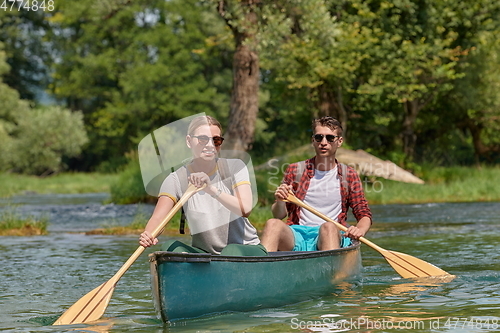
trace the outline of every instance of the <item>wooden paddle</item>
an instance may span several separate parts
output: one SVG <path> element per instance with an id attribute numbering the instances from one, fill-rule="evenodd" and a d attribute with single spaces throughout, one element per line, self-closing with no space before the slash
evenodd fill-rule
<path id="1" fill-rule="evenodd" d="M 402 253 L 386 250 L 375 244 L 364 237 L 360 237 L 359 240 L 373 249 L 379 252 L 396 271 L 399 274 L 404 278 L 406 278 L 440 276 L 446 275 L 450 276 L 450 274 L 443 270 L 433 265 L 415 257 Z M 326 221 L 334 223 L 337 227 L 343 231 L 347 231 L 347 227 L 337 222 L 311 207 L 306 204 L 295 196 L 294 193 L 290 192 L 286 200 L 306 209 Z"/>
<path id="2" fill-rule="evenodd" d="M 56 321 L 53 325 L 65 325 L 83 323 L 94 321 L 100 318 L 104 313 L 114 291 L 115 287 L 119 280 L 128 269 L 142 253 L 146 249 L 142 246 L 139 247 L 112 278 L 84 296 L 75 303 L 60 317 Z M 153 238 L 159 236 L 169 221 L 191 196 L 205 187 L 197 188 L 190 183 L 185 193 L 173 207 L 163 220 L 152 233 Z"/>

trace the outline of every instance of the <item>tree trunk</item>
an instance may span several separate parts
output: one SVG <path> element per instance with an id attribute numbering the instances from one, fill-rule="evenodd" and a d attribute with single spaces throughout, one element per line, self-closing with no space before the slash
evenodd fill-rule
<path id="1" fill-rule="evenodd" d="M 482 143 L 481 138 L 481 130 L 480 126 L 478 126 L 471 121 L 468 121 L 468 128 L 471 134 L 473 142 L 475 159 L 476 165 L 479 165 L 480 157 L 482 155 L 486 153 L 487 151 L 487 147 Z"/>
<path id="2" fill-rule="evenodd" d="M 416 144 L 417 136 L 414 131 L 414 125 L 421 107 L 418 100 L 412 100 L 404 103 L 405 116 L 403 122 L 402 127 L 403 147 L 403 151 L 406 156 L 406 158 L 413 159 L 414 152 Z"/>
<path id="3" fill-rule="evenodd" d="M 483 124 L 477 122 L 472 119 L 468 118 L 465 123 L 468 130 L 470 131 L 473 143 L 474 149 L 474 154 L 476 165 L 480 165 L 481 158 L 485 158 L 491 162 L 493 161 L 492 156 L 497 157 L 500 150 L 500 147 L 493 145 L 485 145 L 481 138 L 481 134 L 484 128 Z"/>
<path id="4" fill-rule="evenodd" d="M 346 136 L 347 128 L 347 113 L 343 104 L 342 89 L 340 86 L 332 86 L 328 84 L 324 84 L 318 87 L 318 96 L 319 100 L 317 106 L 319 110 L 319 116 L 330 116 L 336 118 L 342 125 L 344 138 Z"/>
<path id="5" fill-rule="evenodd" d="M 258 113 L 259 71 L 259 58 L 256 50 L 251 46 L 256 45 L 256 36 L 257 16 L 254 10 L 252 10 L 252 5 L 255 5 L 252 0 L 242 1 L 242 6 L 247 5 L 244 20 L 246 27 L 238 26 L 232 26 L 228 23 L 232 30 L 235 38 L 236 47 L 233 62 L 233 87 L 230 106 L 230 112 L 228 126 L 225 135 L 224 149 L 246 151 L 251 149 L 254 138 L 255 125 Z"/>

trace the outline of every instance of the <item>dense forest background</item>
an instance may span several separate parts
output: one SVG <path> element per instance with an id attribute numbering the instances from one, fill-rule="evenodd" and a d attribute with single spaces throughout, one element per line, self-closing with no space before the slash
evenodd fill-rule
<path id="1" fill-rule="evenodd" d="M 258 163 L 309 142 L 311 118 L 331 114 L 344 124 L 347 147 L 365 150 L 409 169 L 414 164 L 453 165 L 491 164 L 500 162 L 500 4 L 499 0 L 275 0 L 61 0 L 36 2 L 5 0 L 0 8 L 0 171 L 45 175 L 65 170 L 112 172 L 119 170 L 131 159 L 135 158 L 139 141 L 150 132 L 172 121 L 201 112 L 217 117 L 224 124 L 226 143 L 247 150 Z"/>

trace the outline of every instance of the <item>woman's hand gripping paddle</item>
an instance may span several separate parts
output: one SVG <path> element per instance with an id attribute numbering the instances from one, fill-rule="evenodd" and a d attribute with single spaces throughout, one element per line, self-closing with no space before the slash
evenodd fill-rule
<path id="1" fill-rule="evenodd" d="M 53 325 L 65 325 L 83 323 L 94 321 L 100 318 L 104 313 L 114 291 L 115 287 L 119 280 L 128 269 L 142 253 L 146 249 L 140 245 L 138 248 L 112 278 L 84 296 L 75 303 L 65 312 L 56 321 Z M 159 236 L 169 221 L 175 214 L 191 196 L 205 187 L 197 188 L 190 183 L 185 193 L 173 207 L 163 220 L 152 233 L 153 238 Z"/>
<path id="2" fill-rule="evenodd" d="M 415 257 L 402 253 L 386 250 L 375 244 L 363 237 L 360 237 L 359 240 L 373 249 L 377 251 L 382 255 L 398 274 L 405 278 L 425 277 L 450 275 L 449 273 L 433 265 Z M 294 193 L 290 192 L 286 201 L 293 203 L 311 212 L 326 221 L 334 223 L 341 231 L 347 231 L 346 227 L 330 218 L 306 204 L 295 196 Z"/>

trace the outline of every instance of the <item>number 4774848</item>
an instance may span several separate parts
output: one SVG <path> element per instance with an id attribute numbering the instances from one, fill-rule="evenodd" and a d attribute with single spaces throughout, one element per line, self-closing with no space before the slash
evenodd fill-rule
<path id="1" fill-rule="evenodd" d="M 468 318 L 464 317 L 452 317 L 447 320 L 445 324 L 445 328 L 460 328 L 464 329 L 468 328 L 473 329 L 492 329 L 496 330 L 496 329 L 500 328 L 500 322 L 497 318 L 475 317 Z"/>
<path id="2" fill-rule="evenodd" d="M 14 11 L 20 12 L 21 11 L 55 11 L 55 4 L 54 0 L 4 0 L 0 0 L 1 2 L 0 10 L 13 12 Z"/>

